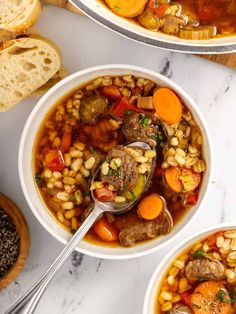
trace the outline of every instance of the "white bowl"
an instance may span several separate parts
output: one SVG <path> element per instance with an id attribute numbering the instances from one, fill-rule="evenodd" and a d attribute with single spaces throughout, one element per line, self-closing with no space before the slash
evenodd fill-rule
<path id="1" fill-rule="evenodd" d="M 32 168 L 32 152 L 37 132 L 45 115 L 54 104 L 63 96 L 76 87 L 100 76 L 109 75 L 117 75 L 132 74 L 136 76 L 140 76 L 154 81 L 161 86 L 167 86 L 176 92 L 181 98 L 183 102 L 191 111 L 202 132 L 204 139 L 204 155 L 207 166 L 207 170 L 204 176 L 201 188 L 198 202 L 174 228 L 170 234 L 131 248 L 112 248 L 99 246 L 83 241 L 78 247 L 78 251 L 95 257 L 113 259 L 123 259 L 132 258 L 145 255 L 153 252 L 161 248 L 175 238 L 179 232 L 183 230 L 195 215 L 201 206 L 206 195 L 211 181 L 212 167 L 212 159 L 211 154 L 212 148 L 208 128 L 198 108 L 192 99 L 178 86 L 165 77 L 155 72 L 139 67 L 127 65 L 105 65 L 80 71 L 67 77 L 52 88 L 41 98 L 31 113 L 27 121 L 22 134 L 19 151 L 19 174 L 22 187 L 25 197 L 33 213 L 45 229 L 61 242 L 66 244 L 71 235 L 65 231 L 56 221 L 49 212 L 41 200 L 35 185 Z"/>
<path id="2" fill-rule="evenodd" d="M 236 50 L 236 35 L 226 37 L 222 37 L 205 40 L 186 40 L 159 32 L 154 32 L 146 29 L 138 24 L 130 22 L 129 20 L 116 15 L 97 0 L 71 0 L 77 7 L 87 15 L 102 25 L 122 35 L 142 43 L 165 49 L 182 52 L 193 53 L 228 53 Z"/>
<path id="3" fill-rule="evenodd" d="M 145 297 L 143 310 L 143 314 L 156 314 L 155 309 L 156 298 L 160 288 L 163 277 L 173 261 L 183 252 L 194 244 L 198 241 L 203 239 L 212 234 L 219 231 L 224 230 L 236 229 L 236 224 L 222 223 L 208 228 L 203 231 L 198 232 L 186 239 L 181 241 L 179 245 L 171 250 L 158 266 L 154 272 L 149 283 L 146 293 Z"/>

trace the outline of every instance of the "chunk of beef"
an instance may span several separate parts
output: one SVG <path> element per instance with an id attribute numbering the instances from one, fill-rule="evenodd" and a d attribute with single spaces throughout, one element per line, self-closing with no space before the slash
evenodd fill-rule
<path id="1" fill-rule="evenodd" d="M 191 308 L 186 305 L 178 303 L 179 304 L 174 305 L 174 306 L 169 312 L 169 314 L 193 314 L 193 312 Z"/>
<path id="2" fill-rule="evenodd" d="M 107 183 L 114 185 L 115 189 L 118 190 L 127 190 L 132 188 L 136 186 L 138 178 L 138 174 L 137 163 L 134 158 L 128 152 L 124 150 L 125 149 L 121 147 L 119 148 L 115 148 L 111 150 L 108 154 L 108 159 L 111 160 L 114 158 L 120 158 L 121 160 L 121 165 L 117 170 L 113 171 L 107 175 L 102 175 L 102 182 Z"/>
<path id="3" fill-rule="evenodd" d="M 196 259 L 188 262 L 186 266 L 186 270 L 185 271 L 187 279 L 192 282 L 197 281 L 200 279 L 212 280 L 219 281 L 225 278 L 225 271 L 224 266 L 220 261 L 216 260 L 212 260 L 208 258 L 203 257 L 203 258 Z"/>
<path id="4" fill-rule="evenodd" d="M 138 221 L 131 225 L 125 228 L 120 232 L 119 237 L 120 243 L 124 246 L 129 247 L 134 246 L 137 241 L 141 241 L 156 238 L 158 235 L 171 233 L 170 232 L 173 226 L 173 222 L 170 216 L 165 212 L 164 212 L 159 215 L 159 217 L 154 220 L 148 221 Z"/>
<path id="5" fill-rule="evenodd" d="M 93 95 L 92 96 L 88 96 L 82 99 L 81 102 L 80 106 L 79 111 L 80 116 L 83 123 L 95 124 L 99 117 L 105 115 L 108 111 L 108 104 L 107 99 L 101 96 Z"/>
<path id="6" fill-rule="evenodd" d="M 155 116 L 151 116 L 133 112 L 132 112 L 128 114 L 127 114 L 124 119 L 123 131 L 128 141 L 139 141 L 137 140 L 143 141 L 150 145 L 151 147 L 155 147 L 157 143 L 156 141 L 156 137 L 158 133 L 158 120 Z"/>

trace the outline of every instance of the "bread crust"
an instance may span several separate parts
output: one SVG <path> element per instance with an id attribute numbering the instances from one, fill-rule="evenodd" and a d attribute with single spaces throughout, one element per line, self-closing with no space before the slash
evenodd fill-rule
<path id="1" fill-rule="evenodd" d="M 23 33 L 33 26 L 33 25 L 37 20 L 41 12 L 41 5 L 39 0 L 33 0 L 33 4 L 31 6 L 29 3 L 28 13 L 27 11 L 27 7 L 24 8 L 26 12 L 17 12 L 17 14 L 13 17 L 12 15 L 11 20 L 10 20 L 0 23 L 0 29 L 2 29 L 16 34 L 20 34 Z M 6 8 L 6 0 L 1 0 L 0 1 L 0 17 L 2 11 L 2 15 L 5 11 L 4 8 Z M 21 14 L 24 13 L 26 16 L 22 19 L 19 18 L 20 14 Z M 27 2 L 28 1 L 22 0 L 20 1 L 25 2 L 23 1 Z M 11 2 L 11 0 L 7 0 L 7 1 Z"/>

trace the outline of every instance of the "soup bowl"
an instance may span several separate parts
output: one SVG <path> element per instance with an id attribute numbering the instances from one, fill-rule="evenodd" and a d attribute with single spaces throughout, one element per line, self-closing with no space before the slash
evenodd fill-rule
<path id="1" fill-rule="evenodd" d="M 213 234 L 221 231 L 225 231 L 229 230 L 236 229 L 236 225 L 228 223 L 223 223 L 210 227 L 204 230 L 199 231 L 190 237 L 182 241 L 174 248 L 169 252 L 157 267 L 152 276 L 147 289 L 144 302 L 143 310 L 143 314 L 157 314 L 156 308 L 157 310 L 156 304 L 158 295 L 160 291 L 163 278 L 166 273 L 174 260 L 182 253 L 186 251 L 187 249 L 192 247 L 196 242 L 206 239 L 209 236 Z"/>
<path id="2" fill-rule="evenodd" d="M 44 204 L 38 192 L 34 181 L 33 170 L 33 152 L 36 135 L 45 116 L 53 105 L 66 94 L 77 87 L 94 79 L 100 76 L 110 75 L 112 76 L 130 74 L 152 80 L 161 86 L 169 87 L 179 95 L 185 105 L 192 113 L 193 117 L 200 128 L 204 139 L 203 149 L 204 153 L 204 157 L 207 165 L 207 170 L 204 174 L 200 190 L 199 199 L 196 205 L 191 208 L 184 217 L 173 229 L 171 233 L 166 236 L 159 237 L 153 240 L 142 243 L 131 248 L 119 247 L 112 247 L 100 246 L 83 240 L 78 247 L 78 251 L 96 257 L 112 259 L 126 259 L 141 256 L 155 251 L 161 248 L 172 240 L 184 229 L 200 208 L 205 198 L 211 181 L 212 171 L 212 147 L 208 128 L 204 119 L 197 106 L 194 102 L 181 88 L 171 81 L 160 74 L 140 67 L 125 65 L 104 65 L 80 71 L 69 76 L 60 82 L 52 88 L 41 98 L 32 111 L 27 121 L 22 134 L 19 150 L 19 174 L 22 187 L 25 197 L 32 211 L 38 220 L 49 233 L 65 245 L 70 238 L 70 234 L 59 225 Z"/>
<path id="3" fill-rule="evenodd" d="M 225 37 L 220 37 L 207 40 L 184 40 L 177 37 L 158 32 L 154 32 L 146 29 L 135 23 L 130 22 L 128 19 L 121 18 L 113 13 L 97 0 L 72 0 L 73 3 L 83 12 L 97 22 L 106 27 L 122 35 L 145 44 L 174 51 L 189 53 L 202 53 L 206 54 L 215 53 L 224 53 L 236 51 L 236 35 Z"/>

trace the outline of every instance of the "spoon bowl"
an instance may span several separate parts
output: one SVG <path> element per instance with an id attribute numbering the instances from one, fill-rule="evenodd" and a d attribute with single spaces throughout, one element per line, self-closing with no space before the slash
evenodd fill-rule
<path id="1" fill-rule="evenodd" d="M 136 204 L 146 191 L 148 187 L 152 177 L 154 170 L 155 166 L 156 158 L 152 158 L 152 165 L 151 170 L 146 177 L 146 179 L 145 186 L 143 191 L 139 196 L 139 197 L 134 200 L 119 204 L 114 202 L 102 202 L 97 199 L 94 194 L 94 190 L 90 191 L 95 204 L 95 207 L 99 207 L 103 212 L 110 212 L 114 214 L 121 214 L 126 212 L 132 209 L 135 204 Z M 151 150 L 151 147 L 146 143 L 141 141 L 137 141 L 121 146 L 122 147 L 126 147 L 139 148 L 143 150 Z M 92 179 L 92 183 L 90 184 L 93 184 L 95 180 L 98 176 L 100 172 L 100 167 L 98 167 L 98 168 L 94 175 Z"/>

